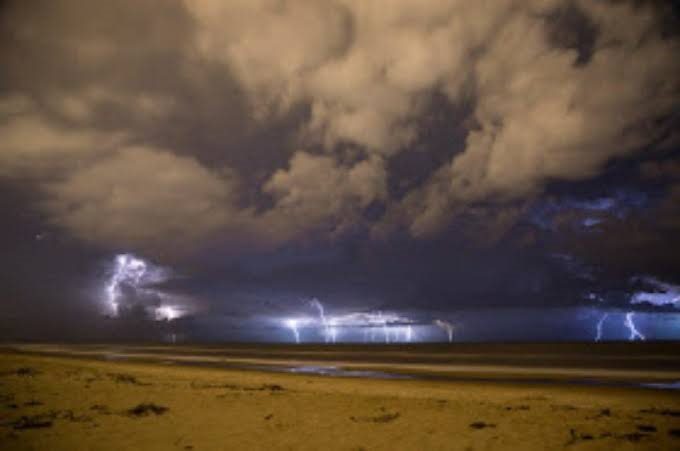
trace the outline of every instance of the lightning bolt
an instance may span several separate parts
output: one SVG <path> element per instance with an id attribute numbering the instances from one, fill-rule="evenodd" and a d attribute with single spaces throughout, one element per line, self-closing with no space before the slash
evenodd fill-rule
<path id="1" fill-rule="evenodd" d="M 387 321 L 383 318 L 382 314 L 379 310 L 378 315 L 378 323 L 382 323 L 382 329 L 384 337 L 385 343 L 389 344 L 390 343 L 389 334 L 389 330 L 387 326 Z"/>
<path id="2" fill-rule="evenodd" d="M 634 312 L 628 312 L 625 316 L 624 326 L 628 328 L 630 332 L 629 341 L 634 341 L 638 339 L 644 342 L 645 338 L 637 329 L 634 322 Z"/>
<path id="3" fill-rule="evenodd" d="M 313 298 L 310 302 L 311 305 L 315 307 L 318 311 L 320 319 L 324 329 L 324 333 L 325 343 L 331 341 L 335 343 L 336 336 L 334 331 L 332 331 L 325 315 L 325 311 L 323 306 L 317 298 Z"/>
<path id="4" fill-rule="evenodd" d="M 448 340 L 450 344 L 453 340 L 454 325 L 451 322 L 439 319 L 434 320 L 435 325 L 446 332 L 447 334 Z"/>
<path id="5" fill-rule="evenodd" d="M 336 343 L 337 339 L 338 331 L 335 326 L 336 321 L 333 319 L 331 319 L 328 324 L 329 324 L 329 328 L 330 338 L 332 343 Z"/>
<path id="6" fill-rule="evenodd" d="M 121 294 L 120 284 L 124 282 L 132 283 L 134 286 L 138 286 L 147 269 L 146 263 L 142 260 L 134 257 L 128 254 L 121 254 L 116 257 L 113 274 L 106 286 L 107 301 L 112 311 L 113 316 L 117 316 L 119 312 L 119 302 Z"/>
<path id="7" fill-rule="evenodd" d="M 286 322 L 286 326 L 293 332 L 295 340 L 295 342 L 299 344 L 300 342 L 300 336 L 298 328 L 298 324 L 297 320 L 293 319 L 288 319 Z"/>
<path id="8" fill-rule="evenodd" d="M 406 327 L 405 336 L 406 341 L 410 343 L 412 341 L 413 337 L 413 331 L 411 325 L 409 325 Z"/>
<path id="9" fill-rule="evenodd" d="M 339 315 L 327 315 L 323 305 L 318 299 L 314 298 L 308 302 L 318 311 L 318 315 L 312 316 L 300 316 L 285 318 L 276 322 L 291 331 L 297 343 L 301 342 L 302 328 L 313 328 L 324 335 L 326 343 L 336 343 L 342 331 L 350 330 L 350 340 L 352 330 L 363 332 L 363 342 L 371 342 L 382 341 L 387 344 L 395 342 L 412 342 L 419 339 L 417 324 L 413 319 L 389 312 L 352 312 Z"/>
<path id="10" fill-rule="evenodd" d="M 596 326 L 596 334 L 595 341 L 598 342 L 602 339 L 603 333 L 603 325 L 609 314 L 608 313 L 604 313 L 598 322 Z"/>
<path id="11" fill-rule="evenodd" d="M 163 305 L 142 305 L 155 321 L 171 321 L 184 316 L 187 312 L 187 308 L 181 305 L 168 305 L 165 301 L 173 301 L 173 297 L 155 288 L 150 288 L 149 284 L 165 280 L 166 276 L 160 268 L 130 254 L 120 254 L 115 257 L 112 274 L 105 285 L 105 295 L 106 301 L 113 317 L 117 317 L 122 313 L 121 309 L 126 306 L 121 304 L 124 300 L 124 287 L 129 287 L 133 289 L 139 294 L 154 296 L 162 300 Z"/>

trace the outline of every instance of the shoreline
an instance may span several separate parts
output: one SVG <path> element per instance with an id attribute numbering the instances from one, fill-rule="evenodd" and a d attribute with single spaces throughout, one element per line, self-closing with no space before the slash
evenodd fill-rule
<path id="1" fill-rule="evenodd" d="M 328 376 L 391 379 L 406 379 L 454 381 L 505 382 L 635 387 L 674 390 L 680 389 L 680 368 L 674 368 L 680 360 L 680 355 L 658 355 L 642 359 L 626 359 L 627 367 L 606 368 L 583 365 L 584 359 L 576 360 L 565 358 L 560 366 L 532 365 L 494 362 L 495 355 L 475 354 L 476 358 L 483 356 L 492 362 L 485 364 L 462 361 L 451 363 L 451 354 L 436 355 L 417 353 L 415 357 L 404 352 L 390 352 L 391 360 L 384 359 L 386 352 L 370 352 L 363 349 L 336 354 L 334 346 L 328 346 L 323 351 L 274 354 L 274 358 L 258 356 L 259 347 L 245 348 L 236 353 L 228 347 L 216 349 L 192 346 L 159 347 L 155 346 L 126 347 L 101 345 L 92 346 L 35 344 L 37 345 L 10 345 L 0 346 L 0 351 L 22 353 L 31 355 L 56 356 L 113 361 L 123 361 L 169 365 L 207 367 L 229 370 L 246 370 Z M 662 369 L 648 369 L 649 359 L 669 364 L 670 368 Z M 599 361 L 609 363 L 614 357 L 621 364 L 621 357 L 608 355 L 595 355 Z M 417 363 L 412 362 L 417 356 L 421 361 Z M 331 360 L 341 356 L 345 360 Z M 535 361 L 542 355 L 533 355 Z M 406 363 L 399 360 L 406 357 Z"/>

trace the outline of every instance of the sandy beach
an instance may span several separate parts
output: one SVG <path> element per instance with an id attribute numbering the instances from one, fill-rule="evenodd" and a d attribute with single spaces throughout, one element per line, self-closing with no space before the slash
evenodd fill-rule
<path id="1" fill-rule="evenodd" d="M 74 450 L 171 449 L 186 450 L 239 449 L 437 450 L 524 449 L 680 449 L 680 391 L 620 387 L 478 381 L 347 378 L 236 369 L 196 367 L 157 362 L 104 361 L 82 356 L 52 356 L 4 351 L 0 355 L 0 441 L 2 450 Z"/>

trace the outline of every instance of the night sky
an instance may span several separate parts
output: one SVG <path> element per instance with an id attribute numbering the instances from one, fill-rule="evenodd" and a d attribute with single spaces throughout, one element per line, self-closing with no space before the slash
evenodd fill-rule
<path id="1" fill-rule="evenodd" d="M 20 0 L 0 4 L 0 339 L 339 342 L 597 340 L 680 339 L 680 8 L 675 1 L 423 0 L 156 0 Z"/>

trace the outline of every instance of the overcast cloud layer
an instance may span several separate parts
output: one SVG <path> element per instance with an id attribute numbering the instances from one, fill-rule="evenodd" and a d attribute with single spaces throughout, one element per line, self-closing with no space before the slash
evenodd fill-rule
<path id="1" fill-rule="evenodd" d="M 82 0 L 4 2 L 0 18 L 0 182 L 23 204 L 8 202 L 13 210 L 29 212 L 32 223 L 92 252 L 130 251 L 166 262 L 193 265 L 213 249 L 229 258 L 278 251 L 303 242 L 317 250 L 358 239 L 397 246 L 380 261 L 365 264 L 385 265 L 413 243 L 423 243 L 423 261 L 431 261 L 431 243 L 463 242 L 478 249 L 512 241 L 491 260 L 502 263 L 516 249 L 528 249 L 527 256 L 561 251 L 599 267 L 622 267 L 619 275 L 648 270 L 667 279 L 679 278 L 671 251 L 663 251 L 680 226 L 678 153 L 680 116 L 680 39 L 673 33 L 678 20 L 670 2 L 550 0 L 406 1 L 328 0 L 216 0 L 91 2 Z M 623 214 L 617 206 L 601 210 L 562 205 L 568 196 L 587 199 L 610 196 L 618 188 L 654 197 Z M 571 225 L 586 218 L 608 232 L 604 240 Z M 613 248 L 628 256 L 619 262 L 608 261 Z M 653 263 L 637 261 L 651 248 Z"/>

